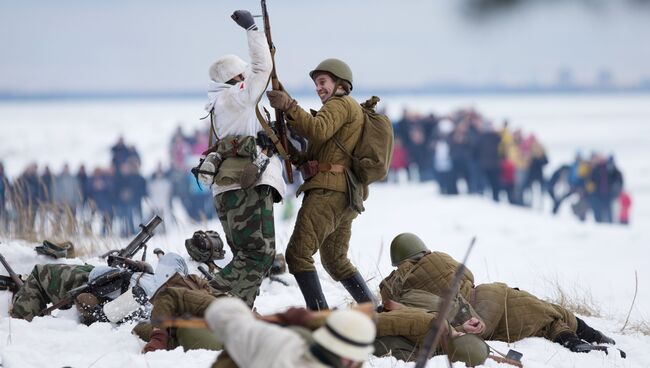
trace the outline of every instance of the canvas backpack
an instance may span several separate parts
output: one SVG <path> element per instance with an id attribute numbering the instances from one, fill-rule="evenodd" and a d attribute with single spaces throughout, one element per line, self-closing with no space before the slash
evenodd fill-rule
<path id="1" fill-rule="evenodd" d="M 336 145 L 352 159 L 352 170 L 358 179 L 359 183 L 366 185 L 376 181 L 384 179 L 387 176 L 393 152 L 394 136 L 391 122 L 388 117 L 375 111 L 376 104 L 381 100 L 376 96 L 372 96 L 370 99 L 361 104 L 364 115 L 364 122 L 361 136 L 352 153 L 348 152 L 336 138 L 335 141 Z"/>

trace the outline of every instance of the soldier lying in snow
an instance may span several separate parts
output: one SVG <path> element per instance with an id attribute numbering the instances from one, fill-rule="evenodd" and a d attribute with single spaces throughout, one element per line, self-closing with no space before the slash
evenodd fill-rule
<path id="1" fill-rule="evenodd" d="M 606 347 L 593 344 L 615 344 L 614 340 L 589 326 L 585 322 L 563 307 L 542 300 L 525 291 L 509 287 L 503 283 L 492 283 L 475 286 L 472 272 L 466 269 L 460 287 L 454 314 L 450 321 L 459 330 L 480 335 L 487 340 L 494 340 L 512 342 L 528 337 L 542 337 L 561 344 L 574 352 L 588 352 L 594 350 L 607 351 Z M 451 283 L 454 273 L 459 263 L 443 252 L 431 252 L 417 235 L 404 233 L 397 236 L 391 243 L 391 262 L 398 268 L 380 283 L 380 291 L 383 301 L 396 301 L 411 307 L 417 307 L 435 311 L 438 307 L 438 298 Z M 467 327 L 462 324 L 472 318 L 474 323 Z"/>
<path id="2" fill-rule="evenodd" d="M 150 274 L 143 271 L 151 268 L 147 265 L 129 269 L 103 266 L 51 264 L 36 265 L 22 286 L 14 296 L 10 315 L 15 318 L 25 319 L 29 321 L 43 313 L 49 303 L 55 304 L 62 303 L 59 309 L 68 309 L 74 304 L 78 309 L 81 323 L 90 324 L 97 321 L 119 323 L 125 320 L 146 318 L 150 309 L 147 302 L 159 285 L 167 281 L 160 275 L 165 272 L 167 263 L 174 262 L 181 256 L 171 253 L 161 258 L 155 273 Z"/>
<path id="3" fill-rule="evenodd" d="M 189 315 L 202 317 L 209 304 L 217 297 L 227 295 L 211 287 L 208 281 L 196 275 L 188 275 L 187 268 L 183 259 L 176 255 L 175 263 L 184 265 L 184 267 L 178 268 L 173 267 L 173 263 L 169 263 L 165 272 L 157 272 L 161 265 L 156 268 L 156 273 L 160 275 L 157 289 L 151 299 L 153 306 L 149 319 L 155 323 L 164 319 Z M 195 349 L 222 350 L 222 344 L 207 330 L 184 328 L 158 328 L 147 322 L 139 323 L 132 332 L 148 343 L 143 347 L 143 352 L 165 349 L 174 349 L 181 345 L 185 350 Z M 160 263 L 170 254 L 167 254 L 160 259 Z"/>

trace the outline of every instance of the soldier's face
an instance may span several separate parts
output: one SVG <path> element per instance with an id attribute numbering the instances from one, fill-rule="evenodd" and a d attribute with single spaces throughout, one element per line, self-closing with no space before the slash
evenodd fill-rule
<path id="1" fill-rule="evenodd" d="M 316 89 L 316 93 L 317 93 L 322 103 L 325 103 L 332 95 L 334 91 L 335 82 L 331 76 L 327 74 L 323 73 L 317 75 L 314 79 Z"/>

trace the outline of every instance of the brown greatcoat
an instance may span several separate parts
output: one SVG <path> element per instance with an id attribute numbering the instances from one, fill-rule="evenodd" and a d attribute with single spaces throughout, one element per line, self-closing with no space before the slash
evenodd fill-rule
<path id="1" fill-rule="evenodd" d="M 351 159 L 334 142 L 335 137 L 348 152 L 352 152 L 361 136 L 364 120 L 363 112 L 358 102 L 349 96 L 333 96 L 324 104 L 320 110 L 313 115 L 296 105 L 287 112 L 287 121 L 299 134 L 307 139 L 309 143 L 305 158 L 307 160 L 316 160 L 322 164 L 336 164 L 351 168 Z M 326 189 L 346 193 L 347 189 L 345 173 L 335 172 L 320 172 L 303 184 L 296 194 L 317 188 Z"/>
<path id="2" fill-rule="evenodd" d="M 287 246 L 286 259 L 289 270 L 292 274 L 315 271 L 313 255 L 319 250 L 324 269 L 337 281 L 353 276 L 357 271 L 347 257 L 352 221 L 359 214 L 348 206 L 346 176 L 344 172 L 323 171 L 306 180 L 297 193 L 304 192 L 303 202 L 297 217 L 294 231 Z M 287 111 L 287 121 L 298 133 L 310 142 L 307 150 L 305 160 L 316 160 L 321 164 L 343 165 L 348 169 L 351 165 L 351 160 L 342 149 L 337 146 L 334 139 L 338 140 L 347 151 L 352 152 L 361 136 L 364 120 L 363 112 L 359 104 L 350 96 L 333 96 L 313 115 L 296 105 Z"/>
<path id="3" fill-rule="evenodd" d="M 575 332 L 577 328 L 576 317 L 569 311 L 558 305 L 544 301 L 525 291 L 509 287 L 503 283 L 480 284 L 473 289 L 473 275 L 468 269 L 461 283 L 459 295 L 470 302 L 475 312 L 484 322 L 487 328 L 480 336 L 486 339 L 510 342 L 533 336 L 546 338 L 554 341 L 560 333 L 568 331 Z M 379 285 L 383 301 L 390 299 L 410 305 L 408 297 L 410 291 L 419 289 L 439 296 L 450 285 L 458 262 L 445 253 L 439 252 L 432 252 L 417 260 L 405 261 Z"/>

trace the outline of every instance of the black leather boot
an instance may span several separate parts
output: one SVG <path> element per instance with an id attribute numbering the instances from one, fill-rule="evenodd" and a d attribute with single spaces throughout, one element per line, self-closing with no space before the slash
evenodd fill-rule
<path id="1" fill-rule="evenodd" d="M 580 339 L 577 335 L 571 332 L 564 332 L 557 337 L 555 341 L 559 343 L 573 352 L 586 353 L 594 350 L 603 351 L 607 354 L 608 352 L 606 347 L 604 346 L 593 345 Z"/>
<path id="2" fill-rule="evenodd" d="M 605 335 L 601 332 L 592 328 L 591 326 L 587 325 L 585 321 L 581 320 L 580 318 L 576 318 L 578 323 L 576 335 L 581 339 L 591 343 L 604 344 L 608 344 L 615 345 L 615 340 Z"/>
<path id="3" fill-rule="evenodd" d="M 294 274 L 296 280 L 305 300 L 307 308 L 314 311 L 329 309 L 324 295 L 322 291 L 321 285 L 316 271 L 307 271 Z"/>
<path id="4" fill-rule="evenodd" d="M 371 302 L 376 305 L 377 303 L 373 295 L 370 291 L 365 281 L 359 272 L 357 272 L 351 277 L 344 279 L 340 281 L 345 288 L 350 294 L 357 303 Z"/>

